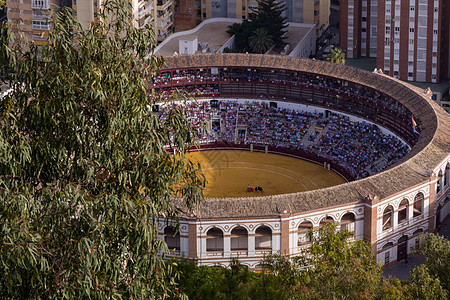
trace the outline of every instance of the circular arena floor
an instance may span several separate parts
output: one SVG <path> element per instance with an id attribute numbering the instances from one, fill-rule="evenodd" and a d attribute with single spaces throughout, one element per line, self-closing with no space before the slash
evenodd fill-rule
<path id="1" fill-rule="evenodd" d="M 211 198 L 234 197 L 249 197 L 261 195 L 272 195 L 299 192 L 323 188 L 340 184 L 346 182 L 344 179 L 334 172 L 326 169 L 319 165 L 299 159 L 281 155 L 235 150 L 216 150 L 212 151 L 205 151 L 193 152 L 187 155 L 192 161 L 200 163 L 207 182 L 206 189 L 204 192 L 205 197 Z M 257 186 L 263 187 L 264 192 L 247 192 L 247 185 L 254 189 Z"/>

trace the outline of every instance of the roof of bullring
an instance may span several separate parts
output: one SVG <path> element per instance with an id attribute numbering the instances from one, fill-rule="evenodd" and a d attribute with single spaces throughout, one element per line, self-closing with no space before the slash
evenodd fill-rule
<path id="1" fill-rule="evenodd" d="M 192 212 L 198 218 L 206 219 L 227 218 L 248 218 L 270 216 L 275 216 L 285 211 L 293 214 L 351 203 L 364 201 L 375 196 L 381 199 L 408 189 L 429 179 L 429 170 L 433 169 L 450 154 L 450 116 L 439 106 L 424 95 L 423 90 L 387 76 L 323 61 L 281 56 L 242 54 L 204 54 L 189 56 L 185 55 L 165 58 L 166 62 L 164 69 L 195 67 L 204 67 L 237 66 L 287 69 L 313 73 L 334 77 L 353 82 L 373 88 L 390 96 L 407 107 L 413 114 L 422 131 L 417 142 L 406 156 L 392 168 L 367 178 L 323 189 L 297 193 L 257 197 L 208 199 L 197 206 Z"/>

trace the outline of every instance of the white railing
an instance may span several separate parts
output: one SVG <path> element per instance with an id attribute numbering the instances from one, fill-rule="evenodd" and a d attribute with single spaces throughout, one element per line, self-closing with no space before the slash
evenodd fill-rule
<path id="1" fill-rule="evenodd" d="M 219 257 L 223 257 L 223 251 L 208 251 L 206 252 L 207 256 Z"/>
<path id="2" fill-rule="evenodd" d="M 33 40 L 38 41 L 48 41 L 49 39 L 49 37 L 48 36 L 34 35 L 33 36 Z"/>
<path id="3" fill-rule="evenodd" d="M 385 230 L 378 234 L 377 235 L 377 239 L 380 239 L 389 234 L 394 233 L 418 222 L 424 219 L 425 217 L 423 213 L 422 214 L 416 217 L 410 219 L 406 221 L 400 223 L 396 226 Z"/>
<path id="4" fill-rule="evenodd" d="M 238 257 L 247 256 L 248 254 L 247 250 L 231 250 L 231 256 L 234 257 Z"/>
<path id="5" fill-rule="evenodd" d="M 45 25 L 41 24 L 33 24 L 32 27 L 32 29 L 37 30 L 44 30 L 48 31 L 50 30 L 50 26 L 49 24 Z"/>
<path id="6" fill-rule="evenodd" d="M 49 0 L 32 0 L 32 9 L 50 9 Z"/>

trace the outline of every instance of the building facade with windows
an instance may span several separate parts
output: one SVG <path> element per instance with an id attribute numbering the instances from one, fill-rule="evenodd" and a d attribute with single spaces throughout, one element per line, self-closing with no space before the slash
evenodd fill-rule
<path id="1" fill-rule="evenodd" d="M 377 259 L 385 266 L 404 259 L 413 251 L 420 235 L 435 231 L 450 214 L 450 116 L 422 90 L 383 74 L 364 71 L 327 62 L 283 56 L 232 54 L 204 54 L 166 57 L 166 66 L 161 72 L 166 80 L 151 84 L 150 89 L 162 94 L 171 90 L 200 91 L 196 98 L 213 99 L 249 99 L 265 99 L 279 103 L 301 104 L 316 108 L 342 112 L 365 119 L 390 130 L 403 139 L 411 146 L 410 152 L 394 165 L 382 172 L 359 180 L 355 180 L 333 187 L 305 192 L 271 196 L 207 199 L 193 209 L 187 209 L 181 200 L 174 199 L 173 204 L 183 211 L 178 232 L 170 220 L 161 220 L 159 226 L 161 236 L 168 244 L 170 251 L 169 256 L 183 256 L 195 259 L 202 265 L 229 264 L 231 258 L 236 258 L 253 269 L 258 269 L 259 262 L 269 253 L 280 253 L 287 256 L 296 256 L 308 245 L 307 230 L 318 228 L 329 222 L 337 222 L 340 228 L 353 232 L 356 239 L 363 239 L 372 244 Z M 206 146 L 209 150 L 221 147 L 241 149 L 258 149 L 256 145 L 218 145 L 213 143 Z M 313 81 L 295 80 L 301 76 L 328 82 L 328 85 L 314 85 Z M 283 154 L 283 149 L 268 145 L 269 152 Z M 398 114 L 400 107 L 408 111 L 403 117 Z M 358 96 L 351 94 L 354 90 L 365 90 Z M 420 134 L 415 133 L 414 122 L 420 129 Z M 375 98 L 382 96 L 387 97 L 381 102 Z M 247 74 L 243 81 L 242 74 Z"/>
<path id="2" fill-rule="evenodd" d="M 176 20 L 179 17 L 179 23 L 186 23 L 182 17 L 190 16 L 190 27 L 182 25 L 175 31 L 191 29 L 195 27 L 193 19 L 195 18 L 197 24 L 205 20 L 213 18 L 224 18 L 251 19 L 258 6 L 257 0 L 176 0 L 175 9 Z M 287 22 L 311 24 L 316 24 L 316 35 L 319 36 L 329 27 L 330 7 L 330 0 L 283 0 L 278 2 L 285 5 L 286 9 L 282 14 L 287 18 Z"/>
<path id="3" fill-rule="evenodd" d="M 48 17 L 50 10 L 54 9 L 58 10 L 62 7 L 70 7 L 74 10 L 74 14 L 83 27 L 86 28 L 93 22 L 98 22 L 97 14 L 101 11 L 104 1 L 96 0 L 9 0 L 6 2 L 8 22 L 18 25 L 16 27 L 26 34 L 38 44 L 43 44 L 48 42 L 48 35 L 51 29 Z M 136 27 L 150 26 L 154 31 L 158 42 L 162 41 L 174 31 L 174 0 L 132 0 L 130 8 L 130 18 L 133 20 Z"/>
<path id="4" fill-rule="evenodd" d="M 51 7 L 55 5 L 60 6 L 60 0 L 10 0 L 6 2 L 7 18 L 8 22 L 12 24 L 12 29 L 16 32 L 20 30 L 22 32 L 30 39 L 34 40 L 38 44 L 44 44 L 48 42 L 48 36 L 51 29 L 51 26 L 49 22 L 48 17 Z"/>
<path id="5" fill-rule="evenodd" d="M 351 0 L 342 0 L 340 4 L 341 13 L 340 20 L 340 41 L 341 47 L 349 58 L 356 58 L 362 56 L 377 57 L 377 68 L 382 70 L 386 74 L 403 80 L 436 83 L 442 80 L 449 80 L 450 34 L 450 2 L 443 0 L 365 0 L 361 1 Z"/>
<path id="6" fill-rule="evenodd" d="M 345 52 L 347 58 L 368 57 L 377 57 L 377 26 L 378 0 L 365 0 L 361 1 L 353 0 L 340 0 L 340 46 Z"/>

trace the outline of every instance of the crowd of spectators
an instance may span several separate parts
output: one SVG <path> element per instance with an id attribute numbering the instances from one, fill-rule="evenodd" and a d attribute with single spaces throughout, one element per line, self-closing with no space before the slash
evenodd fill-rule
<path id="1" fill-rule="evenodd" d="M 185 111 L 190 123 L 201 135 L 200 142 L 207 143 L 222 141 L 233 143 L 260 144 L 310 152 L 331 160 L 340 165 L 350 172 L 355 179 L 363 178 L 380 171 L 397 161 L 408 152 L 408 147 L 395 136 L 384 134 L 377 126 L 370 123 L 352 121 L 346 116 L 331 113 L 327 116 L 321 113 L 316 113 L 273 107 L 264 102 L 250 102 L 240 103 L 236 101 L 188 101 L 184 107 Z M 170 109 L 170 105 L 165 105 L 160 114 L 160 118 L 166 118 L 165 110 Z"/>
<path id="2" fill-rule="evenodd" d="M 407 114 L 407 110 L 395 100 L 381 94 L 375 90 L 361 85 L 341 81 L 337 78 L 331 78 L 314 74 L 309 74 L 292 71 L 282 71 L 236 68 L 232 69 L 222 68 L 214 73 L 209 69 L 188 69 L 172 71 L 165 71 L 156 76 L 152 77 L 151 81 L 153 84 L 164 83 L 173 83 L 190 81 L 195 82 L 204 81 L 208 80 L 212 81 L 221 80 L 240 80 L 261 82 L 288 83 L 312 87 L 331 89 L 344 94 L 361 97 L 385 108 L 402 115 Z"/>

